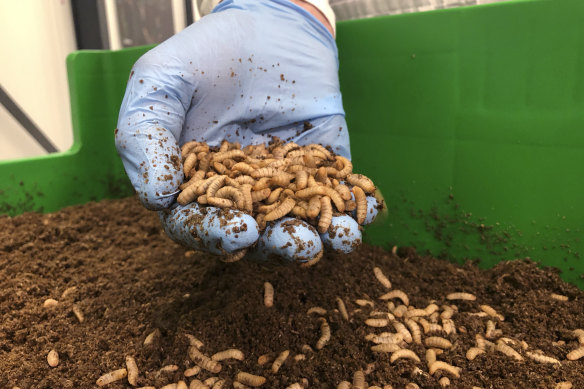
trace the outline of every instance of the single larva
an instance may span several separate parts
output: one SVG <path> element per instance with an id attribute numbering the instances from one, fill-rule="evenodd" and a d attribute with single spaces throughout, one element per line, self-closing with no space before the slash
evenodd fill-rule
<path id="1" fill-rule="evenodd" d="M 373 307 L 374 307 L 374 302 L 369 300 L 363 299 L 356 299 L 355 302 L 358 305 L 362 307 L 368 306 Z"/>
<path id="2" fill-rule="evenodd" d="M 554 358 L 540 354 L 539 354 L 532 352 L 526 351 L 525 354 L 526 356 L 535 361 L 541 363 L 558 364 L 562 363 L 558 360 Z"/>
<path id="3" fill-rule="evenodd" d="M 307 216 L 310 218 L 315 218 L 319 215 L 321 207 L 320 196 L 316 195 L 312 197 L 311 197 L 308 202 L 308 207 L 306 211 Z"/>
<path id="4" fill-rule="evenodd" d="M 349 316 L 345 305 L 343 301 L 340 297 L 337 297 L 336 299 L 339 311 L 344 320 L 348 321 L 349 320 Z"/>
<path id="5" fill-rule="evenodd" d="M 450 293 L 445 297 L 449 300 L 463 300 L 472 301 L 476 300 L 476 296 L 470 293 L 460 292 L 456 292 L 454 293 Z"/>
<path id="6" fill-rule="evenodd" d="M 439 316 L 443 319 L 451 319 L 455 312 L 453 308 L 451 306 L 447 305 L 443 305 L 442 308 L 443 312 Z"/>
<path id="7" fill-rule="evenodd" d="M 409 299 L 406 293 L 400 290 L 396 289 L 395 289 L 379 297 L 379 299 L 384 300 L 389 300 L 394 298 L 398 298 L 402 301 L 404 305 L 408 306 L 409 304 Z"/>
<path id="8" fill-rule="evenodd" d="M 407 310 L 404 314 L 405 317 L 410 318 L 415 317 L 426 316 L 430 314 L 424 309 L 419 309 L 418 307 L 417 309 L 413 309 Z"/>
<path id="9" fill-rule="evenodd" d="M 442 388 L 446 388 L 446 387 L 450 386 L 450 379 L 448 377 L 444 376 L 440 378 L 438 382 L 439 384 Z"/>
<path id="10" fill-rule="evenodd" d="M 353 389 L 365 389 L 365 379 L 364 374 L 362 370 L 358 370 L 354 372 L 353 377 L 353 386 L 352 384 Z"/>
<path id="11" fill-rule="evenodd" d="M 228 359 L 244 360 L 244 356 L 243 352 L 237 349 L 229 349 L 213 354 L 215 355 L 212 355 L 211 359 L 215 361 L 222 361 Z"/>
<path id="12" fill-rule="evenodd" d="M 424 307 L 424 313 L 425 311 L 426 315 L 431 315 L 438 312 L 439 310 L 439 306 L 434 303 L 433 302 L 427 305 L 425 309 Z"/>
<path id="13" fill-rule="evenodd" d="M 203 347 L 204 343 L 197 338 L 190 334 L 185 334 L 185 338 L 186 337 L 188 341 L 190 346 L 193 346 L 199 349 Z"/>
<path id="14" fill-rule="evenodd" d="M 550 297 L 553 299 L 560 301 L 568 301 L 569 299 L 569 297 L 564 295 L 553 293 L 551 293 Z"/>
<path id="15" fill-rule="evenodd" d="M 178 384 L 176 383 L 170 383 L 172 384 L 168 384 L 161 387 L 160 389 L 177 389 Z M 206 385 L 205 388 L 207 388 Z"/>
<path id="16" fill-rule="evenodd" d="M 373 333 L 365 335 L 365 339 L 374 343 L 379 344 L 391 343 L 398 344 L 403 342 L 403 335 L 398 333 L 384 332 L 378 335 Z"/>
<path id="17" fill-rule="evenodd" d="M 368 326 L 373 327 L 384 327 L 388 326 L 389 322 L 389 320 L 385 318 L 370 318 L 365 320 L 365 324 Z"/>
<path id="18" fill-rule="evenodd" d="M 194 380 L 190 382 L 189 389 L 209 389 L 209 387 L 199 380 Z M 234 386 L 235 388 L 235 385 Z"/>
<path id="19" fill-rule="evenodd" d="M 483 354 L 486 352 L 483 348 L 476 347 L 472 347 L 468 349 L 466 353 L 466 358 L 469 360 L 474 360 L 478 355 Z"/>
<path id="20" fill-rule="evenodd" d="M 407 326 L 410 331 L 412 338 L 415 343 L 420 344 L 422 343 L 421 336 L 421 330 L 418 324 L 412 320 L 410 319 L 406 319 L 405 321 L 405 325 Z"/>
<path id="21" fill-rule="evenodd" d="M 208 387 L 212 387 L 219 379 L 219 377 L 209 377 L 203 381 L 203 384 L 207 386 Z"/>
<path id="22" fill-rule="evenodd" d="M 269 282 L 265 282 L 264 285 L 264 305 L 267 307 L 271 307 L 273 306 L 274 296 L 274 289 L 271 283 Z"/>
<path id="23" fill-rule="evenodd" d="M 312 307 L 307 310 L 307 314 L 311 315 L 309 314 L 315 313 L 319 315 L 325 315 L 327 312 L 327 310 L 321 307 L 317 306 L 313 307 Z"/>
<path id="24" fill-rule="evenodd" d="M 257 362 L 259 366 L 262 366 L 271 361 L 272 361 L 273 357 L 273 354 L 271 353 L 267 353 L 269 354 L 264 354 L 259 356 Z"/>
<path id="25" fill-rule="evenodd" d="M 54 299 L 50 298 L 47 298 L 43 303 L 43 307 L 46 308 L 52 308 L 58 305 L 58 301 Z"/>
<path id="26" fill-rule="evenodd" d="M 391 289 L 392 285 L 390 281 L 384 274 L 382 270 L 378 267 L 374 267 L 373 271 L 376 278 L 385 288 L 390 289 Z"/>
<path id="27" fill-rule="evenodd" d="M 267 213 L 264 220 L 268 222 L 276 220 L 288 214 L 293 209 L 297 202 L 292 198 L 288 197 L 277 207 L 273 210 Z"/>
<path id="28" fill-rule="evenodd" d="M 131 356 L 126 356 L 125 358 L 127 373 L 127 379 L 130 384 L 130 385 L 135 386 L 137 385 L 137 380 L 139 372 L 138 369 L 135 359 Z"/>
<path id="29" fill-rule="evenodd" d="M 447 339 L 440 337 L 435 336 L 431 336 L 424 339 L 424 344 L 428 347 L 433 347 L 443 349 L 452 348 L 452 343 Z"/>
<path id="30" fill-rule="evenodd" d="M 293 357 L 294 361 L 298 362 L 306 359 L 306 355 L 304 354 L 297 354 Z"/>
<path id="31" fill-rule="evenodd" d="M 371 347 L 371 351 L 375 352 L 386 353 L 392 353 L 396 351 L 401 349 L 401 348 L 398 344 L 394 343 L 381 343 Z"/>
<path id="32" fill-rule="evenodd" d="M 404 389 L 420 389 L 419 385 L 418 385 L 415 383 L 411 382 L 405 385 Z"/>
<path id="33" fill-rule="evenodd" d="M 277 373 L 282 365 L 286 360 L 288 358 L 290 351 L 288 350 L 284 350 L 286 351 L 281 352 L 272 364 L 271 369 L 272 373 Z"/>
<path id="34" fill-rule="evenodd" d="M 390 363 L 394 362 L 398 359 L 406 358 L 407 359 L 411 359 L 417 362 L 420 362 L 420 360 L 416 353 L 414 351 L 407 349 L 400 349 L 396 351 L 395 351 L 390 358 Z"/>
<path id="35" fill-rule="evenodd" d="M 218 373 L 222 367 L 220 363 L 212 360 L 208 357 L 200 352 L 197 347 L 191 346 L 188 350 L 189 356 L 198 366 L 213 373 Z"/>
<path id="36" fill-rule="evenodd" d="M 441 370 L 447 372 L 451 374 L 456 378 L 460 378 L 460 368 L 449 364 L 443 361 L 435 361 L 429 368 L 429 372 L 432 376 L 434 374 L 439 370 Z"/>
<path id="37" fill-rule="evenodd" d="M 57 351 L 53 349 L 51 350 L 50 350 L 47 356 L 47 361 L 50 367 L 56 367 L 59 363 L 59 355 Z"/>
<path id="38" fill-rule="evenodd" d="M 358 186 L 354 186 L 352 189 L 355 198 L 356 206 L 356 219 L 358 224 L 363 224 L 366 218 L 367 214 L 367 198 L 365 192 Z"/>
<path id="39" fill-rule="evenodd" d="M 351 389 L 351 383 L 347 381 L 342 381 L 337 385 L 337 389 Z"/>
<path id="40" fill-rule="evenodd" d="M 332 219 L 332 207 L 330 199 L 328 196 L 322 196 L 320 199 L 320 218 L 318 222 L 318 226 L 317 228 L 319 233 L 325 233 L 328 229 L 331 223 Z"/>
<path id="41" fill-rule="evenodd" d="M 329 342 L 331 335 L 330 327 L 328 323 L 324 318 L 320 318 L 321 323 L 320 327 L 321 333 L 321 335 L 317 342 L 315 347 L 319 350 L 321 349 Z"/>
<path id="42" fill-rule="evenodd" d="M 584 355 L 584 346 L 580 346 L 580 347 L 574 350 L 567 354 L 566 358 L 572 361 L 577 360 L 583 357 Z"/>
<path id="43" fill-rule="evenodd" d="M 569 381 L 564 381 L 556 384 L 555 389 L 571 389 L 573 386 L 573 384 Z"/>
<path id="44" fill-rule="evenodd" d="M 435 350 L 430 348 L 426 350 L 426 354 L 425 355 L 428 368 L 437 360 L 436 354 Z"/>
<path id="45" fill-rule="evenodd" d="M 174 372 L 179 370 L 179 366 L 175 364 L 169 364 L 171 365 L 166 365 L 162 367 L 159 369 L 159 373 L 165 373 Z"/>
<path id="46" fill-rule="evenodd" d="M 394 316 L 399 318 L 403 317 L 408 310 L 408 307 L 405 305 L 401 304 L 393 310 L 393 314 Z"/>
<path id="47" fill-rule="evenodd" d="M 195 366 L 190 368 L 189 368 L 184 371 L 184 376 L 188 378 L 196 375 L 201 371 L 201 368 L 199 366 Z"/>
<path id="48" fill-rule="evenodd" d="M 225 384 L 226 381 L 221 379 L 217 381 L 216 381 L 212 387 L 212 389 L 220 389 L 224 388 Z"/>
<path id="49" fill-rule="evenodd" d="M 497 341 L 495 348 L 495 350 L 500 352 L 519 361 L 523 361 L 524 358 L 515 350 L 509 346 L 503 341 Z"/>
<path id="50" fill-rule="evenodd" d="M 116 370 L 107 373 L 103 375 L 97 379 L 96 384 L 101 387 L 122 379 L 126 377 L 127 375 L 127 370 L 124 368 Z"/>
<path id="51" fill-rule="evenodd" d="M 72 308 L 72 310 L 74 314 L 79 322 L 79 323 L 83 323 L 85 319 L 84 316 L 84 315 L 80 307 L 76 304 L 74 304 Z"/>
<path id="52" fill-rule="evenodd" d="M 405 342 L 408 343 L 412 343 L 413 339 L 411 334 L 406 327 L 401 323 L 393 320 L 392 324 L 396 331 L 402 335 Z"/>
<path id="53" fill-rule="evenodd" d="M 456 328 L 454 322 L 450 319 L 442 319 L 442 327 L 445 333 L 448 335 L 455 333 L 456 333 Z"/>
<path id="54" fill-rule="evenodd" d="M 489 339 L 491 339 L 495 338 L 498 334 L 498 332 L 496 328 L 496 324 L 493 321 L 489 320 L 488 319 L 486 326 L 485 337 Z"/>
<path id="55" fill-rule="evenodd" d="M 244 372 L 238 372 L 236 376 L 236 380 L 241 383 L 254 387 L 257 387 L 262 385 L 266 382 L 266 378 L 265 377 Z"/>
<path id="56" fill-rule="evenodd" d="M 192 154 L 188 154 L 183 163 L 183 168 L 184 174 L 187 178 L 191 176 L 191 170 L 195 167 L 197 160 L 197 155 L 194 153 L 190 153 Z"/>
<path id="57" fill-rule="evenodd" d="M 185 381 L 183 380 L 179 380 L 176 385 L 176 389 L 188 389 L 188 387 Z"/>
<path id="58" fill-rule="evenodd" d="M 371 180 L 367 177 L 361 174 L 347 174 L 346 180 L 349 184 L 360 187 L 364 191 L 367 193 L 373 193 L 375 190 L 375 186 Z"/>
<path id="59" fill-rule="evenodd" d="M 497 311 L 488 305 L 480 305 L 481 310 L 489 315 L 489 316 L 498 318 L 499 320 L 504 321 L 504 316 L 498 313 L 497 312 Z"/>

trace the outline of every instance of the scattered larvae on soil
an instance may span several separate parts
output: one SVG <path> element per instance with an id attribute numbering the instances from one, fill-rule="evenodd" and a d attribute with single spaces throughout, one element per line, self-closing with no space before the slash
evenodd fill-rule
<path id="1" fill-rule="evenodd" d="M 353 211 L 346 209 L 346 204 L 356 208 L 356 214 L 359 225 L 365 222 L 367 208 L 366 196 L 375 192 L 375 186 L 371 180 L 363 175 L 353 173 L 353 165 L 348 159 L 335 155 L 322 146 L 317 144 L 302 146 L 292 143 L 248 146 L 242 149 L 239 143 L 223 141 L 220 147 L 211 147 L 203 142 L 190 141 L 185 143 L 181 149 L 185 180 L 180 186 L 181 191 L 177 200 L 182 206 L 194 201 L 201 204 L 221 207 L 236 208 L 249 213 L 257 219 L 259 215 L 263 215 L 259 224 L 263 228 L 266 222 L 277 220 L 289 214 L 302 219 L 314 225 L 322 234 L 328 230 L 332 214 L 338 212 L 342 213 Z M 351 198 L 351 190 L 355 197 L 355 202 Z"/>
<path id="2" fill-rule="evenodd" d="M 264 286 L 264 305 L 267 307 L 271 307 L 273 306 L 274 294 L 274 289 L 271 283 L 265 281 Z"/>
<path id="3" fill-rule="evenodd" d="M 124 368 L 116 370 L 107 373 L 103 375 L 97 379 L 96 384 L 101 387 L 122 379 L 126 377 L 127 375 L 127 370 Z"/>
<path id="4" fill-rule="evenodd" d="M 253 387 L 257 387 L 262 385 L 266 382 L 266 378 L 265 377 L 244 372 L 238 372 L 236 378 L 237 382 Z"/>

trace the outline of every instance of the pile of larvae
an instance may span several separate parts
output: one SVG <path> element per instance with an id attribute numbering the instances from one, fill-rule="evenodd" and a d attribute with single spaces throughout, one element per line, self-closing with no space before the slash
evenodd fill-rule
<path id="1" fill-rule="evenodd" d="M 329 228 L 333 216 L 355 211 L 357 223 L 364 224 L 367 212 L 367 195 L 375 192 L 375 186 L 369 178 L 361 174 L 353 174 L 353 164 L 346 158 L 335 154 L 319 144 L 300 146 L 295 143 L 282 143 L 250 145 L 242 148 L 239 143 L 223 141 L 220 147 L 211 147 L 204 142 L 190 141 L 182 146 L 183 169 L 186 181 L 180 186 L 181 191 L 177 200 L 179 204 L 185 205 L 194 201 L 200 204 L 224 208 L 234 208 L 251 214 L 256 220 L 261 231 L 265 229 L 266 223 L 277 220 L 290 214 L 315 226 L 320 233 L 325 233 Z"/>

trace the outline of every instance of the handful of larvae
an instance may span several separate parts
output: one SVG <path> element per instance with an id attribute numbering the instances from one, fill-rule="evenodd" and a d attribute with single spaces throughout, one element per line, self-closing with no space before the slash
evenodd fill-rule
<path id="1" fill-rule="evenodd" d="M 338 215 L 356 210 L 357 223 L 363 224 L 367 214 L 367 195 L 375 192 L 375 186 L 371 180 L 362 174 L 353 174 L 353 164 L 346 158 L 335 154 L 319 144 L 300 146 L 294 143 L 275 143 L 269 146 L 263 144 L 241 147 L 240 143 L 223 141 L 220 147 L 211 147 L 204 142 L 190 141 L 182 146 L 183 169 L 186 181 L 180 186 L 181 191 L 177 200 L 179 204 L 185 205 L 194 201 L 200 204 L 240 210 L 254 216 L 261 231 L 265 228 L 267 222 L 274 221 L 290 214 L 315 226 L 321 234 L 329 229 L 333 215 Z"/>

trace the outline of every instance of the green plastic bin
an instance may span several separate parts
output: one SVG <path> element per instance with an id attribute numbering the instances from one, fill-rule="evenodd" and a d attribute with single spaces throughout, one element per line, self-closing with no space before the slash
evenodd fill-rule
<path id="1" fill-rule="evenodd" d="M 354 163 L 358 170 L 371 176 L 384 193 L 390 212 L 386 222 L 365 229 L 366 241 L 379 245 L 411 245 L 452 261 L 479 257 L 484 268 L 500 261 L 526 257 L 562 269 L 562 278 L 584 289 L 584 272 L 582 230 L 584 223 L 584 89 L 584 2 L 580 0 L 517 0 L 493 4 L 338 23 L 341 85 L 351 138 Z M 130 195 L 132 191 L 114 147 L 113 132 L 131 66 L 149 46 L 115 51 L 80 51 L 67 58 L 73 116 L 74 146 L 66 152 L 35 158 L 0 163 L 0 212 L 13 215 L 28 211 L 52 212 L 69 205 Z"/>

